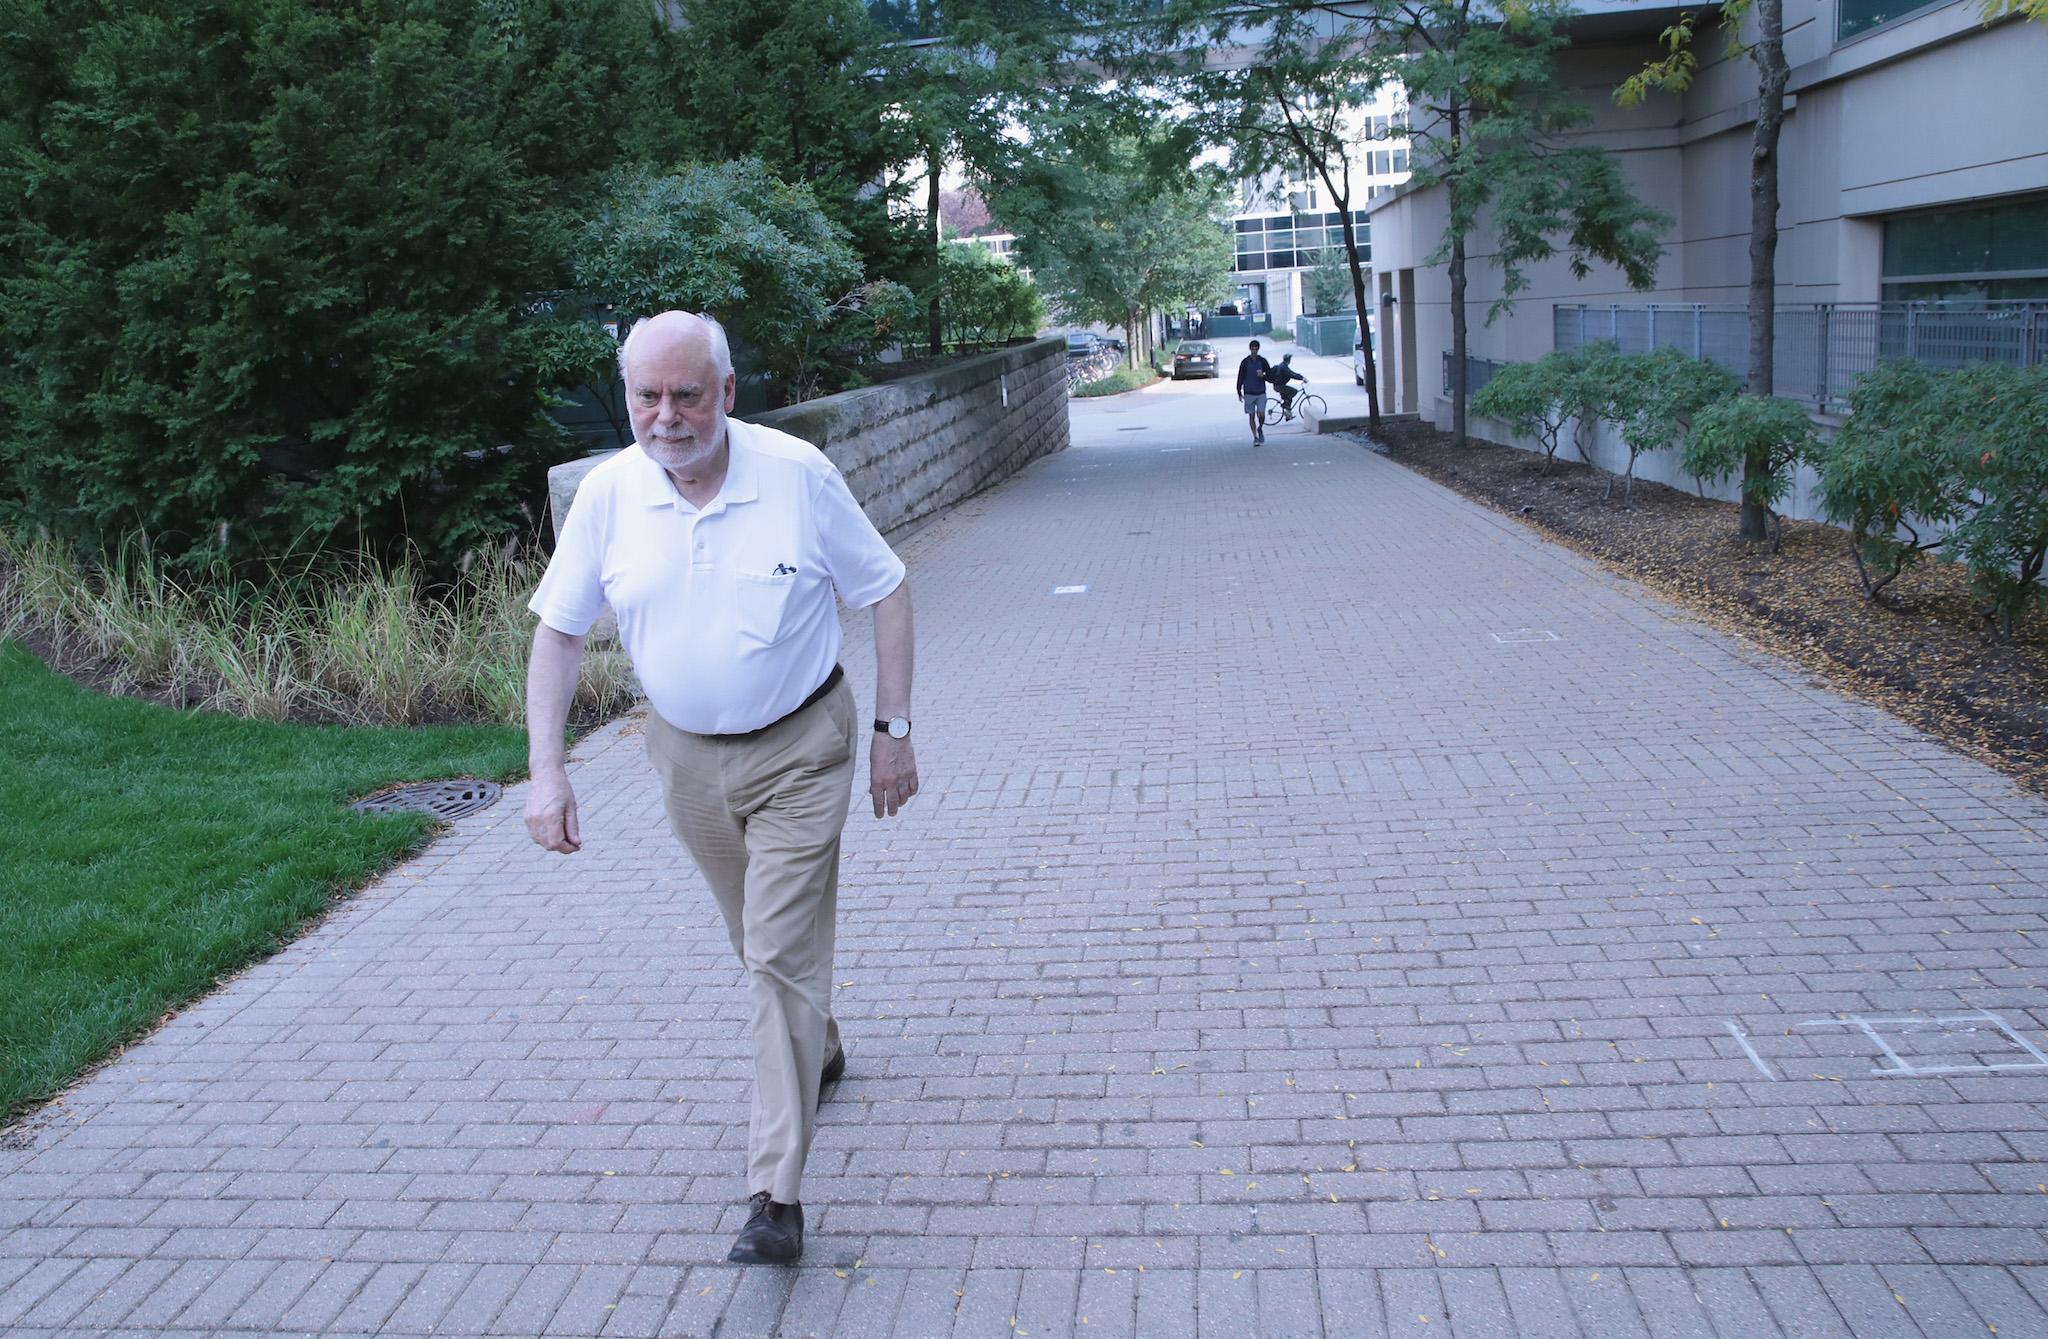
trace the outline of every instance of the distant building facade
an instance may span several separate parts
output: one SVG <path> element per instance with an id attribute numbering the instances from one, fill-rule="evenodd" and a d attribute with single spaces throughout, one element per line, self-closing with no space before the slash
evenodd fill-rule
<path id="1" fill-rule="evenodd" d="M 1235 248 L 1234 277 L 1239 310 L 1270 313 L 1276 326 L 1290 326 L 1301 314 L 1315 314 L 1307 278 L 1323 248 L 1343 253 L 1343 216 L 1319 179 L 1311 171 L 1241 182 L 1239 211 L 1231 219 Z M 1356 112 L 1351 159 L 1351 214 L 1363 261 L 1370 262 L 1372 242 L 1368 203 L 1391 193 L 1410 178 L 1409 145 L 1404 133 L 1405 105 L 1399 87 L 1389 87 Z"/>
<path id="2" fill-rule="evenodd" d="M 1784 0 L 1789 81 L 1780 152 L 1778 392 L 1834 409 L 1856 372 L 1877 356 L 1913 356 L 1913 328 L 1966 313 L 1975 332 L 1957 350 L 2031 345 L 2048 332 L 2048 26 L 2009 17 L 1986 25 L 1976 0 Z M 1657 94 L 1632 111 L 1614 106 L 1610 91 L 1659 53 L 1656 37 L 1681 11 L 1668 5 L 1594 0 L 1576 23 L 1561 82 L 1581 90 L 1594 119 L 1582 138 L 1608 148 L 1641 198 L 1673 219 L 1654 291 L 1634 292 L 1607 266 L 1578 281 L 1560 260 L 1533 266 L 1511 312 L 1488 324 L 1486 312 L 1502 291 L 1485 226 L 1470 241 L 1470 351 L 1476 360 L 1529 361 L 1586 333 L 1674 345 L 1742 366 L 1739 350 L 1726 357 L 1705 345 L 1739 331 L 1748 278 L 1750 147 L 1756 109 L 1756 72 L 1709 28 L 1695 38 L 1702 68 L 1684 95 Z M 1427 260 L 1442 239 L 1447 213 L 1440 186 L 1398 191 L 1371 206 L 1385 405 L 1448 423 L 1449 276 Z M 1940 302 L 1941 310 L 1883 305 Z"/>

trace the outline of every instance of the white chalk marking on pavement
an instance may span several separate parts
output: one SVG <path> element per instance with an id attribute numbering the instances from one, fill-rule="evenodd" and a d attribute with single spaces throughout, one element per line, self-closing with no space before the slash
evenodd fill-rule
<path id="1" fill-rule="evenodd" d="M 1073 585 L 1069 586 L 1060 586 L 1053 588 L 1052 593 L 1054 596 L 1087 593 L 1088 585 Z"/>
<path id="2" fill-rule="evenodd" d="M 1911 1017 L 1869 1018 L 1853 1015 L 1840 1018 L 1805 1020 L 1799 1027 L 1839 1026 L 1856 1028 L 1880 1048 L 1893 1067 L 1872 1069 L 1872 1074 L 1879 1076 L 1921 1076 L 1966 1073 L 2048 1070 L 2048 1056 L 2017 1032 L 2001 1016 L 1987 1012 L 1941 1017 Z M 2032 1058 L 2028 1061 L 2008 1064 L 1990 1064 L 1915 1066 L 1901 1056 L 1875 1029 L 1880 1025 L 1916 1030 L 1932 1026 L 1939 1029 L 1987 1022 Z"/>
<path id="3" fill-rule="evenodd" d="M 1162 453 L 1188 452 L 1193 449 L 1190 447 L 1183 446 L 1177 447 L 1160 448 Z"/>
<path id="4" fill-rule="evenodd" d="M 1759 1071 L 1768 1079 L 1776 1081 L 1780 1078 L 1770 1069 L 1738 1026 L 1733 1020 L 1724 1020 L 1725 1025 L 1730 1033 L 1738 1042 L 1745 1053 Z"/>

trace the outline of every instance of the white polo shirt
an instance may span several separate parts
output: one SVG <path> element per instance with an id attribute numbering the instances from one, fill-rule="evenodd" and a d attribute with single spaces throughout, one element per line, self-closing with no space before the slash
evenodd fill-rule
<path id="1" fill-rule="evenodd" d="M 835 466 L 814 446 L 775 430 L 728 419 L 729 464 L 721 492 L 700 510 L 685 501 L 668 476 L 636 443 L 598 465 L 583 480 L 546 572 L 528 607 L 548 626 L 569 635 L 584 635 L 607 603 L 616 616 L 622 642 L 655 711 L 679 729 L 702 734 L 741 733 L 769 725 L 800 705 L 837 663 L 842 641 L 833 592 L 851 608 L 866 608 L 896 590 L 906 569 L 866 517 Z"/>

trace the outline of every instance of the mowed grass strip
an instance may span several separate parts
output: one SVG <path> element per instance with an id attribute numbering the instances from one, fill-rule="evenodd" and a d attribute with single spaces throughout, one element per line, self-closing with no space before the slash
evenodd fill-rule
<path id="1" fill-rule="evenodd" d="M 0 901 L 0 1120 L 62 1089 L 75 1075 L 223 976 L 288 941 L 307 920 L 426 842 L 434 823 L 424 815 L 367 816 L 348 809 L 349 801 L 391 782 L 461 776 L 507 779 L 525 765 L 524 733 L 507 726 L 395 728 L 292 725 L 173 710 L 93 693 L 52 672 L 16 642 L 0 649 Z"/>

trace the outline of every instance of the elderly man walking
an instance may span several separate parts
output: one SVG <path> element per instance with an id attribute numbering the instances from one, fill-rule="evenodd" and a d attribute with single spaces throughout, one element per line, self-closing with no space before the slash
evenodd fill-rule
<path id="1" fill-rule="evenodd" d="M 581 830 L 562 743 L 587 631 L 607 603 L 652 708 L 645 735 L 671 824 L 709 884 L 748 976 L 756 1070 L 747 1156 L 751 1213 L 728 1258 L 741 1262 L 794 1262 L 803 1247 L 800 1184 L 822 1086 L 843 1074 L 846 1058 L 830 1005 L 840 835 L 848 812 L 859 723 L 838 659 L 841 638 L 833 594 L 852 608 L 874 607 L 877 671 L 869 786 L 875 816 L 894 815 L 918 790 L 909 719 L 913 663 L 912 615 L 904 567 L 865 517 L 838 471 L 817 449 L 787 434 L 729 419 L 736 388 L 725 333 L 711 318 L 673 311 L 637 323 L 619 353 L 636 444 L 595 467 L 584 480 L 530 608 L 541 620 L 532 645 L 527 703 L 532 780 L 524 821 L 539 846 L 567 854 L 581 849 Z"/>

